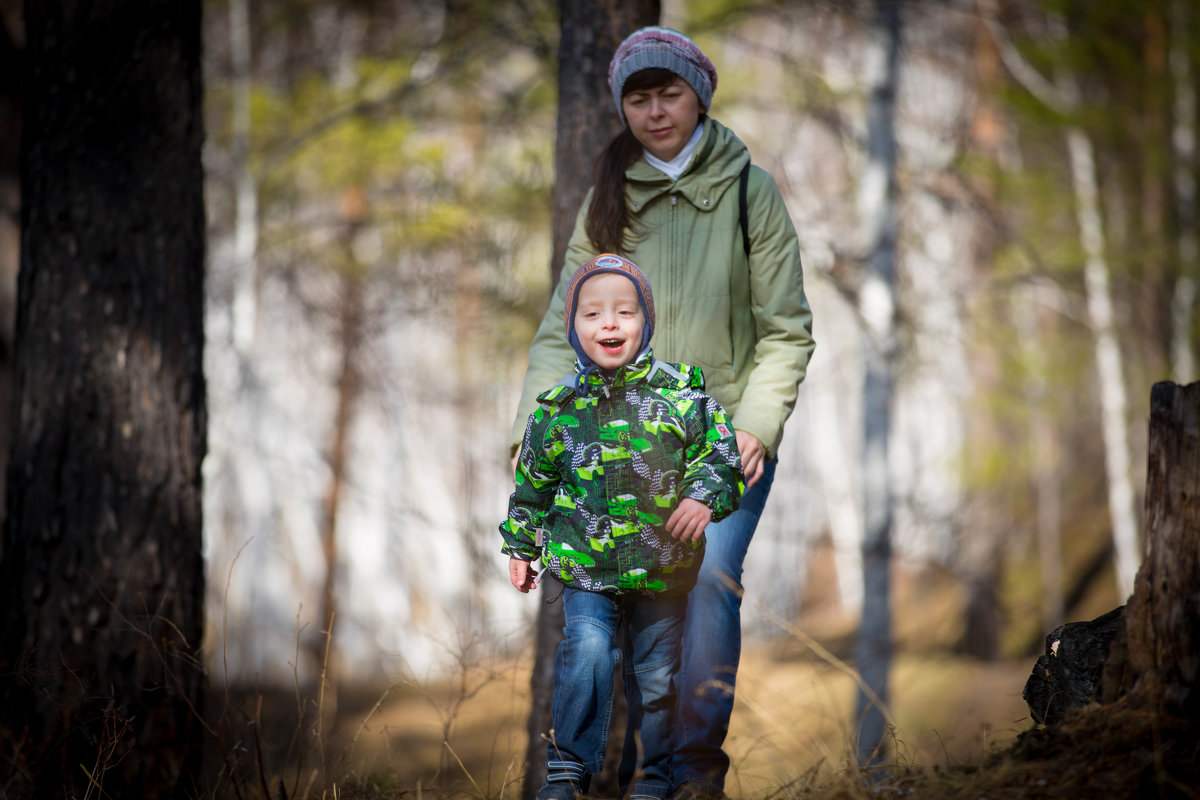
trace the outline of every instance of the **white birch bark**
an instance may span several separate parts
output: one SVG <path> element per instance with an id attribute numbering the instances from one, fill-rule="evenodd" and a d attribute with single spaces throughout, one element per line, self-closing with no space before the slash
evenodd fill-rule
<path id="1" fill-rule="evenodd" d="M 896 149 L 894 122 L 899 54 L 900 20 L 899 4 L 891 0 L 878 0 L 865 51 L 865 82 L 869 91 L 867 114 L 867 151 L 858 199 L 867 250 L 867 263 L 858 297 L 859 311 L 864 324 L 864 358 L 862 474 L 863 541 L 863 608 L 855 656 L 863 682 L 857 697 L 858 755 L 861 763 L 878 762 L 886 731 L 888 684 L 891 654 L 890 561 L 893 513 L 888 451 L 893 401 L 895 349 L 895 250 L 896 240 L 895 173 Z"/>
<path id="2" fill-rule="evenodd" d="M 861 614 L 864 594 L 861 544 L 862 518 L 862 505 L 856 498 L 851 472 L 839 434 L 845 424 L 841 418 L 841 406 L 835 393 L 826 390 L 812 392 L 814 407 L 814 418 L 821 421 L 812 430 L 814 449 L 822 454 L 823 467 L 820 472 L 828 518 L 828 524 L 833 547 L 839 599 L 842 610 L 849 615 Z"/>
<path id="3" fill-rule="evenodd" d="M 1067 128 L 1067 141 L 1078 225 L 1085 254 L 1085 283 L 1088 315 L 1095 339 L 1095 351 L 1102 415 L 1102 427 L 1108 483 L 1108 501 L 1116 559 L 1117 586 L 1121 602 L 1131 595 L 1139 561 L 1137 519 L 1130 467 L 1127 422 L 1127 399 L 1123 376 L 1122 358 L 1116 334 L 1109 284 L 1109 269 L 1104 253 L 1102 217 L 1099 204 L 1095 160 L 1090 138 L 1079 128 L 1072 125 Z"/>
<path id="4" fill-rule="evenodd" d="M 1178 243 L 1179 269 L 1172 300 L 1171 362 L 1173 380 L 1184 385 L 1198 378 L 1191 335 L 1194 326 L 1197 280 L 1200 275 L 1200 253 L 1195 226 L 1197 188 L 1195 179 L 1197 114 L 1189 49 L 1192 20 L 1192 0 L 1174 0 L 1170 7 L 1170 40 L 1169 63 L 1174 92 L 1172 146 L 1174 157 L 1173 185 L 1180 221 Z"/>

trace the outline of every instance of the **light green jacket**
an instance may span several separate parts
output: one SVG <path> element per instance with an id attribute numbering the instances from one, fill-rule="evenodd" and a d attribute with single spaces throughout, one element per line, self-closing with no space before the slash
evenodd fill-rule
<path id="1" fill-rule="evenodd" d="M 626 170 L 627 201 L 636 219 L 634 235 L 627 239 L 627 255 L 649 277 L 657 315 L 651 347 L 662 360 L 699 365 L 705 374 L 708 392 L 725 408 L 735 429 L 754 434 L 774 458 L 815 345 L 811 333 L 811 313 L 803 288 L 801 262 L 796 233 L 778 187 L 769 173 L 751 166 L 748 188 L 748 217 L 751 252 L 747 260 L 739 223 L 738 178 L 750 156 L 745 146 L 726 126 L 707 118 L 702 138 L 686 171 L 674 181 L 641 158 Z M 598 254 L 583 228 L 591 191 L 579 212 L 560 279 L 532 344 L 523 389 L 510 440 L 515 453 L 539 394 L 573 371 L 575 355 L 566 338 L 564 312 L 566 283 L 576 268 Z"/>

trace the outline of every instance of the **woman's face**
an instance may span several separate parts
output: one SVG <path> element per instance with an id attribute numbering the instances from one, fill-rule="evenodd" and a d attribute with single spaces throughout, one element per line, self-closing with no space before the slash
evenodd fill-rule
<path id="1" fill-rule="evenodd" d="M 681 78 L 676 77 L 671 82 L 659 87 L 629 91 L 622 99 L 622 109 L 626 120 L 633 134 L 643 147 L 658 158 L 668 162 L 678 154 L 690 138 L 704 110 L 695 91 Z"/>

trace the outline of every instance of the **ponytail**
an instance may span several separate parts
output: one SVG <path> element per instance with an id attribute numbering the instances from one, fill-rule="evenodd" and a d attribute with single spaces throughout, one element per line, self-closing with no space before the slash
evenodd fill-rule
<path id="1" fill-rule="evenodd" d="M 627 255 L 624 244 L 626 232 L 632 225 L 632 219 L 625 198 L 625 171 L 642 153 L 642 146 L 626 126 L 601 152 L 594 165 L 593 172 L 594 191 L 585 222 L 585 230 L 596 251 Z"/>

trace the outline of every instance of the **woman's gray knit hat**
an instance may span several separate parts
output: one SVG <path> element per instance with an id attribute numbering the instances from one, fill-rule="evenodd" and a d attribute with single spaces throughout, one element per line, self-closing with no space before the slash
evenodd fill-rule
<path id="1" fill-rule="evenodd" d="M 619 117 L 625 123 L 622 107 L 623 87 L 627 79 L 636 72 L 650 68 L 664 68 L 680 76 L 696 93 L 702 106 L 708 110 L 717 84 L 717 72 L 715 66 L 693 41 L 681 32 L 666 27 L 650 26 L 636 31 L 625 39 L 617 49 L 609 65 L 608 81 Z"/>

